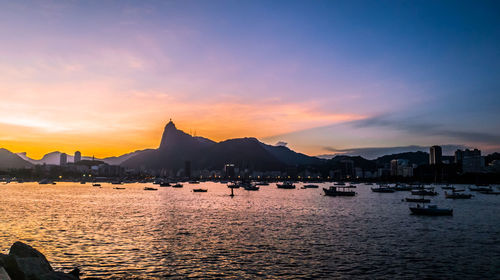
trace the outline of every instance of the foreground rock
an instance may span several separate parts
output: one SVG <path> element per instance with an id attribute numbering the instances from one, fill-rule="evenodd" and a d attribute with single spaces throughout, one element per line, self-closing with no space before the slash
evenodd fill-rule
<path id="1" fill-rule="evenodd" d="M 79 279 L 79 270 L 76 269 L 69 273 L 58 272 L 54 271 L 50 264 L 44 255 L 37 250 L 28 245 L 21 242 L 15 242 L 11 247 L 8 255 L 4 254 L 0 254 L 0 280 L 8 280 L 6 279 L 15 280 L 74 280 Z"/>

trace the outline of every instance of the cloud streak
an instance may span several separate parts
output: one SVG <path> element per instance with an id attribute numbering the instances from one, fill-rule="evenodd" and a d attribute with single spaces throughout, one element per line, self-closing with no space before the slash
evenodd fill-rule
<path id="1" fill-rule="evenodd" d="M 431 123 L 413 119 L 393 119 L 386 115 L 380 115 L 372 117 L 354 121 L 350 123 L 353 127 L 360 128 L 376 127 L 393 129 L 403 131 L 413 135 L 436 136 L 442 136 L 451 138 L 466 142 L 489 144 L 500 144 L 500 134 L 482 132 L 472 131 L 455 130 L 448 126 L 440 124 L 436 122 Z"/>

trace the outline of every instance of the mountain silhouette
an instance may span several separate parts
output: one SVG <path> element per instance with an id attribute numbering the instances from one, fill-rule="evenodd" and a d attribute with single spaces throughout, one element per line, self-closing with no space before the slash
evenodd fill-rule
<path id="1" fill-rule="evenodd" d="M 17 169 L 30 168 L 34 165 L 33 164 L 27 161 L 26 161 L 19 156 L 3 148 L 0 148 L 0 170 L 11 169 Z"/>
<path id="2" fill-rule="evenodd" d="M 286 147 L 278 146 L 271 146 L 263 143 L 254 138 L 242 138 L 226 140 L 221 142 L 215 142 L 206 138 L 200 137 L 194 137 L 176 128 L 175 124 L 171 120 L 165 127 L 158 149 L 145 151 L 135 155 L 122 163 L 123 166 L 131 168 L 158 169 L 163 169 L 176 170 L 184 167 L 185 161 L 190 161 L 193 169 L 206 169 L 211 170 L 223 168 L 224 164 L 231 163 L 235 164 L 241 168 L 249 168 L 253 170 L 279 170 L 291 165 L 310 164 L 320 164 L 323 160 L 294 152 Z"/>

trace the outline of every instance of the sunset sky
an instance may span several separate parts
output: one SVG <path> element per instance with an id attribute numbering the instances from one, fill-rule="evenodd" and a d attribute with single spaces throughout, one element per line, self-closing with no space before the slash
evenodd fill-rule
<path id="1" fill-rule="evenodd" d="M 218 141 L 230 138 L 253 136 L 267 143 L 286 142 L 290 148 L 310 155 L 329 154 L 343 149 L 416 145 L 451 144 L 482 148 L 485 152 L 500 151 L 500 5 L 494 1 L 201 1 L 0 1 L 0 146 L 15 152 L 27 152 L 29 157 L 38 158 L 51 151 L 74 152 L 101 157 L 118 155 L 140 149 L 157 147 L 165 125 L 171 117 L 179 129 Z"/>

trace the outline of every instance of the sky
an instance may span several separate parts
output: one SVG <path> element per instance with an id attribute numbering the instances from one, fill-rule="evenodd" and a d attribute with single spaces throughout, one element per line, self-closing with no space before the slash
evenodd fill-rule
<path id="1" fill-rule="evenodd" d="M 242 137 L 256 137 L 269 144 L 280 142 L 297 151 L 311 155 L 339 153 L 354 149 L 440 145 L 480 148 L 486 153 L 500 150 L 500 6 L 494 1 L 174 1 L 0 1 L 0 146 L 15 152 L 26 152 L 31 158 L 41 158 L 45 153 L 56 151 L 106 157 L 158 146 L 163 128 L 170 118 L 184 131 L 218 141 Z"/>

